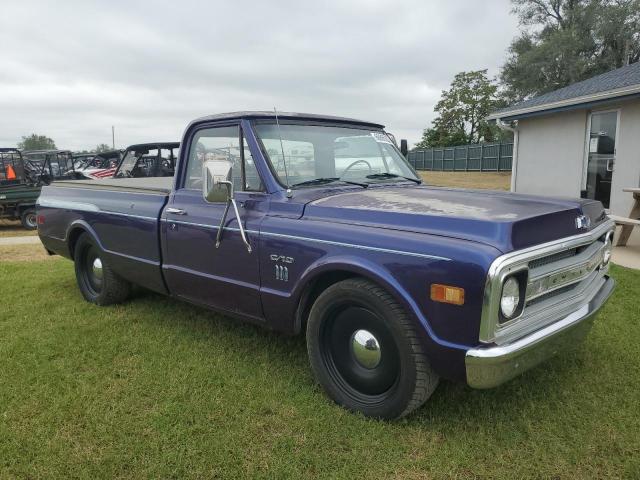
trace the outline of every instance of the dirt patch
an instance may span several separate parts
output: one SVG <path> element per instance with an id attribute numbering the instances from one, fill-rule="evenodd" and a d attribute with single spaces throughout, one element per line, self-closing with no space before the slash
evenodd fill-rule
<path id="1" fill-rule="evenodd" d="M 6 245 L 0 246 L 0 262 L 15 261 L 23 262 L 24 261 L 47 261 L 62 258 L 59 256 L 50 256 L 46 251 L 42 245 L 34 244 L 29 244 L 25 245 Z"/>
<path id="2" fill-rule="evenodd" d="M 0 237 L 22 236 L 29 235 L 37 235 L 37 230 L 28 230 L 24 229 L 19 221 L 0 220 Z"/>
<path id="3" fill-rule="evenodd" d="M 511 176 L 511 172 L 443 172 L 419 171 L 420 175 L 427 184 L 437 186 L 475 189 L 510 190 Z"/>

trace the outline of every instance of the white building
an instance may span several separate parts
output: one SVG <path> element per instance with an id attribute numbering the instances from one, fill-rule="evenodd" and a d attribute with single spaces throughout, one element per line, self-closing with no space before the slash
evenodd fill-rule
<path id="1" fill-rule="evenodd" d="M 519 103 L 491 114 L 489 119 L 515 128 L 512 179 L 511 191 L 546 195 L 582 197 L 600 200 L 615 215 L 628 216 L 633 200 L 631 194 L 623 192 L 623 187 L 640 187 L 640 63 L 636 63 Z"/>

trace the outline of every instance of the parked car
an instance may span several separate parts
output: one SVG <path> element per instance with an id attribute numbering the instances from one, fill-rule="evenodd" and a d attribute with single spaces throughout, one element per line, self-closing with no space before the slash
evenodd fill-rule
<path id="1" fill-rule="evenodd" d="M 597 312 L 613 291 L 614 282 L 608 275 L 614 227 L 599 202 L 583 199 L 554 199 L 503 192 L 480 192 L 425 186 L 379 124 L 343 118 L 294 113 L 248 112 L 208 116 L 193 121 L 186 129 L 174 178 L 129 178 L 58 183 L 44 188 L 38 204 L 39 235 L 47 250 L 74 260 L 78 286 L 86 301 L 101 305 L 123 302 L 137 285 L 288 334 L 305 334 L 311 368 L 328 395 L 339 404 L 372 417 L 395 418 L 408 414 L 430 397 L 441 378 L 464 382 L 475 388 L 495 387 L 548 358 L 577 344 L 588 331 Z M 287 165 L 288 151 L 305 158 L 304 170 Z M 356 137 L 362 157 L 343 148 L 349 137 Z"/>
<path id="2" fill-rule="evenodd" d="M 180 142 L 158 142 L 154 143 L 149 143 L 132 145 L 127 148 L 113 176 L 117 178 L 166 177 L 173 177 L 175 170 L 175 166 L 180 145 Z"/>
<path id="3" fill-rule="evenodd" d="M 0 148 L 0 218 L 14 220 L 20 220 L 24 228 L 32 230 L 37 228 L 35 209 L 36 200 L 40 194 L 42 183 L 49 183 L 53 180 L 74 178 L 73 171 L 69 172 L 65 167 L 60 167 L 62 160 L 59 160 L 57 155 L 50 154 L 32 153 L 26 154 L 26 159 L 20 150 L 13 148 Z"/>

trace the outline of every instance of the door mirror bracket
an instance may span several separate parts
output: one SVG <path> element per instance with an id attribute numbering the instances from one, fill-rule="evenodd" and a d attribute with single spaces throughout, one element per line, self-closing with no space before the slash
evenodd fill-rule
<path id="1" fill-rule="evenodd" d="M 216 237 L 216 248 L 219 248 L 222 240 L 222 234 L 230 206 L 233 206 L 238 224 L 241 237 L 249 253 L 252 253 L 252 248 L 247 238 L 239 213 L 234 196 L 234 188 L 232 179 L 233 165 L 231 161 L 227 160 L 209 160 L 204 162 L 202 171 L 203 175 L 202 193 L 205 201 L 209 203 L 214 203 L 226 201 L 226 206 L 219 225 Z"/>

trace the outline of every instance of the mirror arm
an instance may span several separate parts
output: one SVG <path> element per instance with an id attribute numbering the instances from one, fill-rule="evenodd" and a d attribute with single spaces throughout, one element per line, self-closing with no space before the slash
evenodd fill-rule
<path id="1" fill-rule="evenodd" d="M 235 199 L 232 192 L 233 184 L 228 181 L 223 181 L 225 182 L 220 182 L 228 185 L 231 193 L 227 201 L 225 208 L 218 230 L 216 238 L 216 248 L 219 248 L 222 238 L 222 234 L 228 213 L 230 205 L 232 205 L 234 209 L 235 216 L 238 223 L 240 233 L 243 241 L 249 253 L 253 252 L 250 244 L 247 239 L 246 235 L 239 212 L 237 206 Z"/>
<path id="2" fill-rule="evenodd" d="M 236 202 L 234 198 L 230 198 L 230 203 L 233 205 L 240 232 L 242 239 L 244 243 L 247 248 L 248 253 L 252 253 L 252 249 L 250 244 L 247 239 L 239 212 L 237 206 Z"/>
<path id="3" fill-rule="evenodd" d="M 225 208 L 224 212 L 221 218 L 220 225 L 219 225 L 216 237 L 216 246 L 215 244 L 216 249 L 220 247 L 221 242 L 223 229 L 225 224 L 231 201 L 231 199 L 228 199 Z"/>

